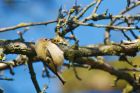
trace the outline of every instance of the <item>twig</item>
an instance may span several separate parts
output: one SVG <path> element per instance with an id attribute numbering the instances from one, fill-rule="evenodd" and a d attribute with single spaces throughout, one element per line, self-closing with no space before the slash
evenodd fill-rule
<path id="1" fill-rule="evenodd" d="M 20 28 L 32 26 L 43 25 L 47 25 L 48 24 L 57 22 L 57 20 L 53 20 L 53 21 L 44 22 L 40 22 L 28 23 L 21 23 L 15 26 L 3 28 L 0 28 L 0 32 L 5 32 L 10 30 L 14 30 Z"/>
<path id="2" fill-rule="evenodd" d="M 125 38 L 129 41 L 131 41 L 131 39 L 122 29 L 121 31 Z"/>
<path id="3" fill-rule="evenodd" d="M 75 66 L 74 65 L 73 61 L 72 63 L 71 61 L 72 65 L 72 66 L 75 76 L 78 80 L 82 80 L 79 76 Z"/>
<path id="4" fill-rule="evenodd" d="M 85 68 L 89 68 L 89 65 L 83 64 L 78 64 L 74 63 L 72 64 L 76 67 Z M 69 68 L 70 66 L 70 64 L 69 63 L 65 63 L 62 65 Z"/>
<path id="5" fill-rule="evenodd" d="M 138 36 L 132 31 L 134 30 L 129 30 L 132 35 L 135 39 L 138 39 Z M 127 21 L 127 25 L 130 26 L 131 24 L 130 25 Z"/>
<path id="6" fill-rule="evenodd" d="M 100 62 L 96 62 L 94 59 L 85 57 L 81 57 L 83 58 L 78 58 L 74 61 L 77 63 L 83 64 L 87 64 L 91 66 L 93 67 L 91 68 L 103 70 L 108 72 L 112 75 L 114 75 L 118 77 L 119 79 L 123 79 L 127 81 L 130 85 L 134 86 L 134 90 L 137 90 L 138 88 L 137 83 L 136 83 L 134 78 L 129 74 L 123 71 L 121 71 L 117 69 L 116 69 L 112 66 L 106 63 L 105 62 L 101 64 Z"/>
<path id="7" fill-rule="evenodd" d="M 105 33 L 105 44 L 109 44 L 110 42 L 110 29 L 106 28 Z M 127 8 L 118 14 L 121 14 L 122 15 L 131 10 L 139 5 L 140 5 L 140 2 L 137 2 L 137 3 Z M 116 21 L 117 19 L 116 18 L 112 20 L 111 21 L 108 25 L 109 26 L 113 25 Z"/>
<path id="8" fill-rule="evenodd" d="M 132 26 L 132 27 L 118 26 L 114 26 L 110 25 L 111 26 L 107 25 L 103 25 L 91 23 L 86 23 L 80 22 L 76 22 L 76 24 L 84 26 L 88 26 L 100 28 L 104 28 L 116 30 L 124 30 L 125 32 L 129 30 L 140 30 L 140 28 L 136 26 L 137 27 Z"/>
<path id="9" fill-rule="evenodd" d="M 93 1 L 92 3 L 85 7 L 77 17 L 77 19 L 81 18 L 89 8 L 93 6 L 96 2 L 97 1 Z"/>
<path id="10" fill-rule="evenodd" d="M 139 14 L 133 15 L 127 15 L 129 14 L 125 15 L 119 14 L 120 15 L 116 15 L 112 16 L 114 15 L 108 15 L 102 14 L 98 15 L 100 14 L 94 14 L 94 16 L 92 16 L 86 17 L 87 22 L 89 20 L 98 21 L 99 20 L 110 19 L 108 20 L 115 19 L 129 19 L 127 20 L 131 19 L 138 20 L 140 17 L 140 15 Z"/>
<path id="11" fill-rule="evenodd" d="M 16 58 L 16 59 L 8 61 L 1 62 L 0 65 L 0 71 L 6 69 L 10 68 L 9 67 L 9 64 L 13 66 L 12 67 L 20 66 L 21 65 L 26 64 L 24 63 L 28 61 L 28 57 L 27 59 L 26 55 L 18 55 Z"/>
<path id="12" fill-rule="evenodd" d="M 117 70 L 124 71 L 129 71 L 136 72 L 140 72 L 140 68 L 121 68 Z"/>
<path id="13" fill-rule="evenodd" d="M 40 93 L 48 93 L 46 91 L 48 87 L 48 85 L 46 83 L 43 87 L 42 92 Z"/>
<path id="14" fill-rule="evenodd" d="M 132 31 L 134 30 L 130 30 L 130 32 L 135 39 L 138 39 L 138 36 Z"/>
<path id="15" fill-rule="evenodd" d="M 37 92 L 37 93 L 41 93 L 41 90 L 37 81 L 35 71 L 34 73 L 34 69 L 31 61 L 29 61 L 28 64 L 29 71 L 31 76 L 31 79 Z"/>
<path id="16" fill-rule="evenodd" d="M 42 61 L 44 68 L 43 66 L 42 77 L 47 77 L 45 76 L 50 77 L 51 77 L 49 72 L 47 68 L 47 65 L 43 62 Z"/>
<path id="17" fill-rule="evenodd" d="M 17 31 L 17 33 L 19 36 L 19 40 L 24 42 L 25 41 L 23 37 L 23 33 L 24 35 L 29 29 L 29 27 L 26 27 L 26 29 L 25 27 L 23 31 Z"/>
<path id="18" fill-rule="evenodd" d="M 15 80 L 13 78 L 1 77 L 0 76 L 0 80 L 12 81 Z"/>
<path id="19" fill-rule="evenodd" d="M 98 8 L 103 0 L 96 0 L 97 2 L 97 3 L 92 13 L 93 14 L 95 14 L 96 13 Z"/>
<path id="20" fill-rule="evenodd" d="M 128 7 L 119 14 L 124 14 L 129 11 L 133 9 L 134 8 L 135 8 L 140 5 L 140 1 L 137 1 L 135 4 L 129 7 Z"/>

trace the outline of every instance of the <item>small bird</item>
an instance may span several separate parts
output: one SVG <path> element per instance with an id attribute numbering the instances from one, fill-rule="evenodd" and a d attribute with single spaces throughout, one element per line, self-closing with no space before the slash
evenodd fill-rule
<path id="1" fill-rule="evenodd" d="M 64 85 L 65 82 L 60 76 L 58 73 L 59 69 L 62 65 L 64 61 L 63 51 L 55 44 L 51 42 L 51 40 L 43 38 L 39 39 L 35 44 L 35 50 L 37 54 L 37 55 L 41 61 L 43 61 L 48 67 L 60 80 Z"/>

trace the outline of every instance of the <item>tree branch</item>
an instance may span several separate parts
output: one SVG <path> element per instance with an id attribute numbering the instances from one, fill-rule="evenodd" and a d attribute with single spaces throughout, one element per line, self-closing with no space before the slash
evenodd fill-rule
<path id="1" fill-rule="evenodd" d="M 35 72 L 34 71 L 33 65 L 31 60 L 28 61 L 28 66 L 31 77 L 31 79 L 34 85 L 37 92 L 37 93 L 41 93 L 41 90 L 37 81 Z"/>
<path id="2" fill-rule="evenodd" d="M 104 70 L 104 71 L 108 72 L 112 75 L 114 75 L 120 79 L 126 80 L 130 85 L 134 86 L 134 90 L 137 90 L 138 88 L 138 87 L 137 83 L 136 83 L 134 78 L 129 74 L 123 71 L 119 70 L 104 62 L 105 63 L 100 63 L 100 62 L 93 60 L 95 59 L 84 57 L 80 58 L 78 58 L 74 61 L 77 63 L 83 64 L 87 64 L 91 66 L 91 68 L 96 69 Z"/>
<path id="3" fill-rule="evenodd" d="M 83 26 L 88 26 L 100 28 L 106 28 L 116 30 L 122 30 L 126 31 L 131 30 L 138 30 L 139 32 L 140 28 L 137 26 L 134 27 L 133 25 L 132 27 L 120 26 L 106 25 L 102 25 L 98 24 L 90 23 L 76 22 L 76 24 Z"/>
<path id="4" fill-rule="evenodd" d="M 0 32 L 4 32 L 17 29 L 20 28 L 32 26 L 43 25 L 45 25 L 57 22 L 57 20 L 53 20 L 53 21 L 44 22 L 40 22 L 28 23 L 21 23 L 15 26 L 10 27 L 0 28 Z"/>
<path id="5" fill-rule="evenodd" d="M 118 70 L 114 68 L 110 65 L 106 63 L 101 64 L 100 62 L 97 62 L 94 60 L 86 57 L 94 56 L 105 55 L 119 55 L 117 56 L 124 54 L 130 56 L 134 56 L 140 49 L 140 43 L 139 38 L 136 42 L 133 41 L 130 43 L 115 44 L 107 45 L 91 45 L 83 47 L 79 47 L 79 49 L 77 50 L 73 49 L 72 47 L 66 46 L 61 47 L 61 44 L 60 47 L 64 52 L 65 59 L 70 60 L 73 56 L 76 57 L 75 61 L 73 61 L 80 65 L 85 64 L 87 64 L 94 68 L 103 70 L 109 72 L 109 73 L 118 77 L 121 79 L 123 79 L 130 83 L 131 85 L 135 85 L 135 82 L 131 76 L 125 72 L 120 70 Z M 0 41 L 0 47 L 3 47 L 5 49 L 4 52 L 4 53 L 8 54 L 11 53 L 29 55 L 33 54 L 32 55 L 32 62 L 40 61 L 36 58 L 36 54 L 34 48 L 34 42 L 25 42 L 25 43 L 17 41 Z M 9 67 L 6 64 L 2 63 L 0 63 L 0 70 L 4 70 L 5 69 Z M 82 58 L 81 60 L 81 57 L 85 57 L 87 58 Z M 16 66 L 18 65 L 13 65 Z M 12 48 L 11 46 L 12 44 Z M 21 63 L 22 65 L 22 62 Z"/>
<path id="6" fill-rule="evenodd" d="M 80 57 L 97 56 L 110 55 L 114 55 L 119 56 L 123 54 L 130 56 L 135 56 L 135 55 L 140 49 L 140 41 L 138 38 L 137 40 L 127 43 L 126 42 L 118 44 L 113 43 L 115 44 L 106 45 L 102 44 L 98 45 L 92 45 L 80 47 L 79 48 L 78 50 L 73 49 L 73 48 L 68 46 L 62 47 L 60 46 L 64 52 L 65 56 L 65 58 L 69 58 L 71 55 L 75 55 L 76 57 Z M 36 56 L 36 53 L 34 49 L 34 42 L 23 42 L 25 43 L 17 41 L 8 40 L 6 41 L 0 41 L 0 47 L 3 48 L 4 48 L 4 53 L 7 54 L 18 54 L 29 55 Z"/>

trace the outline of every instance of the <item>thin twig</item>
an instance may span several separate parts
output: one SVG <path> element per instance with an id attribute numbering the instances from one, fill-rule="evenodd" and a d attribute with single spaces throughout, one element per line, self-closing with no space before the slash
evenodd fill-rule
<path id="1" fill-rule="evenodd" d="M 106 28 L 105 33 L 105 44 L 109 44 L 110 42 L 110 31 L 111 29 Z M 137 2 L 137 3 L 127 8 L 118 14 L 122 15 L 131 10 L 139 5 L 140 5 L 140 2 Z M 109 26 L 113 25 L 116 21 L 117 19 L 116 18 L 112 20 L 111 21 L 108 25 Z"/>
<path id="2" fill-rule="evenodd" d="M 129 41 L 131 41 L 131 39 L 122 29 L 121 31 L 125 38 Z"/>
<path id="3" fill-rule="evenodd" d="M 57 22 L 57 20 L 53 20 L 53 21 L 44 22 L 40 22 L 28 23 L 21 23 L 15 26 L 3 28 L 0 28 L 0 32 L 5 32 L 10 30 L 14 30 L 20 28 L 32 26 L 43 25 L 45 25 Z"/>
<path id="4" fill-rule="evenodd" d="M 1 77 L 0 76 L 0 80 L 12 81 L 15 80 L 13 78 Z"/>
<path id="5" fill-rule="evenodd" d="M 100 28 L 106 28 L 116 30 L 124 30 L 124 32 L 128 31 L 129 30 L 140 30 L 140 28 L 136 26 L 137 27 L 131 26 L 132 27 L 119 26 L 105 25 L 98 24 L 90 23 L 76 22 L 76 24 L 84 26 L 88 26 Z"/>
<path id="6" fill-rule="evenodd" d="M 45 76 L 50 77 L 51 77 L 46 64 L 43 62 L 42 61 L 44 68 L 43 66 L 42 77 L 47 77 Z"/>
<path id="7" fill-rule="evenodd" d="M 31 61 L 29 61 L 28 64 L 29 70 L 31 77 L 31 79 L 37 92 L 37 93 L 41 93 L 41 90 L 39 86 L 38 82 L 36 78 L 36 75 L 34 71 L 33 65 Z"/>
<path id="8" fill-rule="evenodd" d="M 103 0 L 96 0 L 97 2 L 97 3 L 92 13 L 93 14 L 95 14 L 96 13 L 98 8 Z"/>
<path id="9" fill-rule="evenodd" d="M 130 32 L 135 39 L 138 39 L 138 36 L 132 31 L 134 30 L 130 30 Z"/>
<path id="10" fill-rule="evenodd" d="M 72 66 L 75 76 L 78 80 L 82 80 L 79 76 L 75 66 L 74 67 L 74 63 L 72 61 Z"/>
<path id="11" fill-rule="evenodd" d="M 134 8 L 135 8 L 140 5 L 140 1 L 137 1 L 135 4 L 129 7 L 128 7 L 119 14 L 124 14 L 129 11 L 133 9 Z"/>
<path id="12" fill-rule="evenodd" d="M 129 71 L 136 72 L 140 72 L 140 68 L 121 68 L 117 70 L 124 71 Z"/>
<path id="13" fill-rule="evenodd" d="M 115 19 L 131 19 L 138 20 L 140 18 L 140 14 L 132 15 L 127 15 L 129 14 L 125 15 L 120 14 L 118 15 L 113 15 L 115 16 L 111 15 L 99 14 L 95 14 L 97 15 L 86 17 L 87 22 L 89 20 L 98 21 L 99 20 L 110 19 L 108 20 Z"/>
<path id="14" fill-rule="evenodd" d="M 77 17 L 77 19 L 81 18 L 89 8 L 93 6 L 96 2 L 97 1 L 93 1 L 92 3 L 85 7 Z"/>

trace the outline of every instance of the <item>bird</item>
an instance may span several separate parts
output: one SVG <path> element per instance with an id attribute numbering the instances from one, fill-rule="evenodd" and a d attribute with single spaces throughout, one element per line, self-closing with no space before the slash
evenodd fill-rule
<path id="1" fill-rule="evenodd" d="M 42 38 L 38 40 L 37 41 L 35 44 L 35 50 L 38 58 L 45 63 L 50 70 L 59 78 L 63 85 L 65 82 L 62 78 L 63 77 L 60 77 L 59 73 L 58 73 L 62 65 L 63 65 L 64 59 L 63 51 L 55 44 L 53 42 L 52 43 L 50 39 L 44 38 Z"/>

